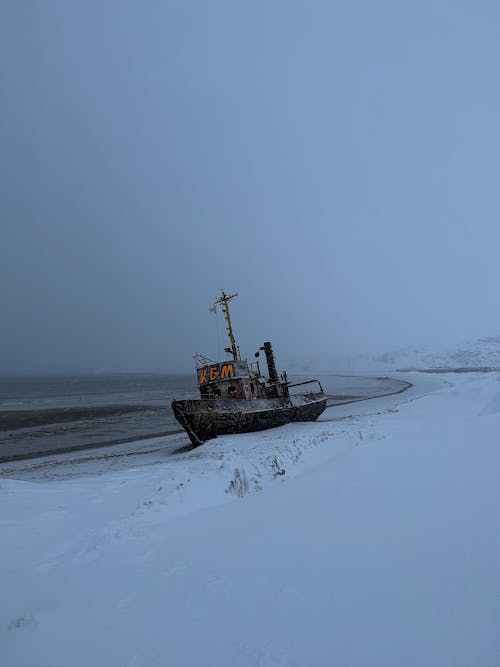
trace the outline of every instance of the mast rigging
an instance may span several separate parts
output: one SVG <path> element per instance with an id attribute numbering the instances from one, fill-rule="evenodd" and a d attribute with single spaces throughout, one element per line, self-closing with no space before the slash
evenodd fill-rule
<path id="1" fill-rule="evenodd" d="M 221 295 L 214 303 L 214 307 L 220 305 L 225 316 L 228 334 L 231 345 L 232 346 L 224 349 L 228 354 L 232 354 L 234 360 L 238 361 L 240 357 L 238 347 L 237 347 L 233 331 L 229 308 L 229 301 L 239 295 L 237 293 L 229 295 L 225 293 L 223 289 L 221 289 Z"/>

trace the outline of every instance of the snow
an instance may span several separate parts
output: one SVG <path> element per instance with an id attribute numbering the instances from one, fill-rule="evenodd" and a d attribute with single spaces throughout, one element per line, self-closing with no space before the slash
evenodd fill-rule
<path id="1" fill-rule="evenodd" d="M 262 433 L 222 437 L 177 459 L 135 469 L 49 481 L 0 479 L 1 533 L 0 664 L 9 666 L 136 667 L 175 665 L 270 665 L 423 666 L 498 665 L 500 661 L 500 536 L 498 516 L 500 451 L 500 375 L 496 373 L 449 374 L 436 376 L 410 374 L 414 387 L 399 395 L 329 409 L 318 423 L 290 425 Z"/>
<path id="2" fill-rule="evenodd" d="M 452 346 L 448 344 L 438 345 L 414 345 L 396 350 L 373 355 L 367 355 L 341 356 L 330 359 L 326 366 L 337 371 L 341 369 L 352 371 L 392 371 L 402 369 L 423 369 L 442 368 L 455 369 L 459 368 L 480 369 L 489 368 L 500 369 L 500 337 L 489 336 L 470 341 L 462 341 Z M 291 362 L 285 364 L 296 372 L 310 372 L 314 370 L 325 370 L 325 360 L 317 361 L 311 359 L 299 364 Z"/>
<path id="3" fill-rule="evenodd" d="M 468 341 L 457 344 L 451 350 L 449 346 L 412 346 L 398 350 L 392 353 L 387 353 L 374 357 L 373 361 L 387 368 L 407 368 L 411 367 L 418 368 L 482 368 L 487 367 L 500 368 L 500 337 L 486 337 L 472 341 Z"/>

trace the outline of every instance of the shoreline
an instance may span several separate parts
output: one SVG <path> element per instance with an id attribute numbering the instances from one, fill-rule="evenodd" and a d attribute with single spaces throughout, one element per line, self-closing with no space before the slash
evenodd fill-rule
<path id="1" fill-rule="evenodd" d="M 86 450 L 99 449 L 116 445 L 125 444 L 133 442 L 141 442 L 146 440 L 178 434 L 184 432 L 183 429 L 174 429 L 176 430 L 165 431 L 157 433 L 148 434 L 142 437 L 137 435 L 125 438 L 119 438 L 102 442 L 86 444 L 72 445 L 39 451 L 22 453 L 4 456 L 0 456 L 0 464 L 46 457 Z"/>
<path id="2" fill-rule="evenodd" d="M 94 443 L 75 444 L 57 447 L 50 447 L 40 450 L 0 455 L 0 464 L 9 464 L 21 461 L 29 461 L 86 451 L 90 452 L 100 449 L 133 443 L 141 443 L 141 445 L 157 438 L 173 436 L 185 433 L 182 428 L 172 428 L 174 429 L 139 435 L 135 435 L 127 437 L 123 436 Z M 344 394 L 338 393 L 334 395 L 327 393 L 328 399 L 327 408 L 338 407 L 373 400 L 379 398 L 400 394 L 410 389 L 413 385 L 409 381 L 388 376 L 375 378 L 368 376 L 346 376 L 333 374 L 333 378 L 348 377 L 358 380 L 366 379 L 372 381 L 376 378 L 379 382 L 390 381 L 391 386 L 386 387 L 384 391 L 380 393 L 380 388 L 371 395 L 367 394 L 363 395 Z M 142 454 L 143 452 L 140 447 L 137 452 L 129 450 L 126 455 Z M 327 420 L 319 418 L 320 422 L 337 420 L 336 416 Z M 398 387 L 394 388 L 394 383 L 398 383 Z"/>

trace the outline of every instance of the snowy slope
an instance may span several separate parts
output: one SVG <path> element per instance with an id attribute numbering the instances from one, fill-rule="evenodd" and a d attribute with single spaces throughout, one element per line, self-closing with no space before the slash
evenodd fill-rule
<path id="1" fill-rule="evenodd" d="M 358 414 L 350 417 L 351 405 L 326 414 L 341 420 L 289 426 L 260 434 L 221 438 L 173 465 L 56 482 L 0 481 L 1 531 L 0 665 L 18 666 L 127 667 L 177 665 L 377 665 L 390 666 L 499 665 L 500 659 L 500 533 L 498 527 L 500 446 L 500 382 L 497 373 L 415 377 L 415 388 L 404 394 L 357 405 Z"/>
<path id="2" fill-rule="evenodd" d="M 500 368 L 500 338 L 494 337 L 488 337 L 460 344 L 450 350 L 448 346 L 440 348 L 436 346 L 412 347 L 404 348 L 393 353 L 387 353 L 373 358 L 374 362 L 389 368 L 411 368 L 470 368 L 489 367 Z"/>
<path id="3" fill-rule="evenodd" d="M 295 373 L 308 373 L 328 370 L 371 371 L 376 372 L 415 368 L 421 369 L 438 368 L 500 368 L 500 337 L 486 337 L 480 339 L 458 343 L 454 347 L 433 345 L 408 346 L 400 349 L 375 355 L 359 355 L 334 357 L 327 361 L 304 360 L 300 363 L 290 362 L 283 367 L 291 368 Z"/>

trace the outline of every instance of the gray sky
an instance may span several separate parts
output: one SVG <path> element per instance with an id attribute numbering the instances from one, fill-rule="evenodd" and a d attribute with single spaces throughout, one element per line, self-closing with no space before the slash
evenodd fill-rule
<path id="1" fill-rule="evenodd" d="M 500 6 L 496 0 L 348 1 L 172 1 L 154 2 L 43 0 L 4 0 L 0 4 L 0 280 L 0 371 L 129 370 L 190 370 L 194 351 L 216 354 L 215 318 L 207 310 L 219 288 L 241 292 L 233 310 L 241 350 L 251 355 L 263 340 L 272 339 L 281 359 L 385 350 L 415 342 L 442 342 L 500 333 L 498 298 L 500 279 L 500 89 Z"/>

